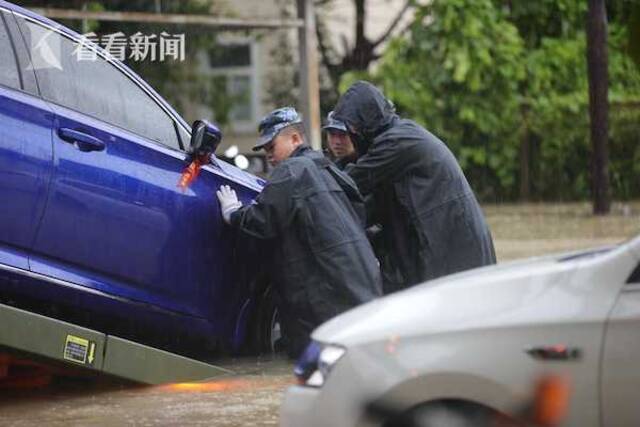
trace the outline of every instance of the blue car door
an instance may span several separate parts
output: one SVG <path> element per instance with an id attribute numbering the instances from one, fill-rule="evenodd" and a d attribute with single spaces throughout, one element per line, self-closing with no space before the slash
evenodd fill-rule
<path id="1" fill-rule="evenodd" d="M 51 131 L 53 115 L 48 107 L 38 96 L 33 70 L 29 70 L 26 52 L 15 48 L 22 46 L 16 26 L 16 22 L 11 12 L 0 9 L 0 264 L 28 270 L 28 253 L 31 247 L 45 207 L 46 198 L 52 172 L 52 146 Z"/>
<path id="2" fill-rule="evenodd" d="M 55 113 L 53 136 L 55 171 L 47 206 L 35 243 L 30 267 L 36 272 L 134 302 L 139 302 L 175 313 L 212 319 L 226 317 L 229 310 L 237 310 L 225 297 L 232 282 L 230 232 L 221 222 L 214 189 L 227 179 L 225 174 L 206 172 L 195 186 L 183 192 L 177 186 L 180 174 L 186 165 L 180 134 L 187 135 L 183 124 L 170 114 L 165 105 L 128 71 L 100 54 L 90 60 L 78 58 L 78 43 L 71 36 L 54 31 L 29 20 L 20 20 L 26 38 L 41 37 L 44 30 L 60 49 L 60 67 L 37 69 L 36 74 L 43 98 L 49 102 Z"/>

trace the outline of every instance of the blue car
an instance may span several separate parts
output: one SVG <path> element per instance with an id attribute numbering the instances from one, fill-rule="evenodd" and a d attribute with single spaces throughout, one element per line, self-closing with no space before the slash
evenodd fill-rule
<path id="1" fill-rule="evenodd" d="M 149 86 L 131 70 L 98 48 L 90 47 L 96 58 L 80 60 L 77 54 L 82 42 L 80 35 L 52 21 L 10 3 L 0 0 L 0 302 L 185 353 L 187 348 L 266 349 L 274 345 L 278 337 L 277 314 L 270 291 L 257 268 L 256 248 L 242 242 L 222 220 L 215 191 L 222 183 L 232 186 L 244 203 L 250 203 L 261 190 L 265 182 L 213 157 L 191 186 L 183 190 L 177 186 L 182 172 L 189 162 L 190 126 Z"/>

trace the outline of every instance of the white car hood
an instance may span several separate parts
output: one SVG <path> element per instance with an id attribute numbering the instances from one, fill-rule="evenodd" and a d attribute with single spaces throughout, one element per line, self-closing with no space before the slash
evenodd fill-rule
<path id="1" fill-rule="evenodd" d="M 571 307 L 570 294 L 576 291 L 569 286 L 571 274 L 578 263 L 570 261 L 559 261 L 569 255 L 560 256 L 537 258 L 476 269 L 431 281 L 371 302 L 351 310 L 321 325 L 312 335 L 317 341 L 348 346 L 398 336 L 434 334 L 457 330 L 482 329 L 495 326 L 502 327 L 544 319 L 553 319 L 553 313 L 562 313 L 563 317 L 578 311 L 580 307 Z"/>

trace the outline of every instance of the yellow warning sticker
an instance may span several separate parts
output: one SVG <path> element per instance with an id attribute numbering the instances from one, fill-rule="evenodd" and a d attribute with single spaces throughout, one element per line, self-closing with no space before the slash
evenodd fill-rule
<path id="1" fill-rule="evenodd" d="M 63 357 L 67 360 L 82 364 L 86 364 L 89 353 L 89 348 L 91 344 L 91 353 L 95 352 L 95 343 L 91 343 L 90 342 L 86 339 L 71 335 L 67 335 L 66 338 Z M 93 359 L 93 353 L 90 358 Z"/>

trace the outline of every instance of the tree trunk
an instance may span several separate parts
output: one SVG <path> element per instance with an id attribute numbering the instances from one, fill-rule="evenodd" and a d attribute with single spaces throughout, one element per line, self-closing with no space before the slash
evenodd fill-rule
<path id="1" fill-rule="evenodd" d="M 531 186 L 530 182 L 531 148 L 531 133 L 529 129 L 529 107 L 526 103 L 521 106 L 521 111 L 523 122 L 523 128 L 520 146 L 520 193 L 519 197 L 521 202 L 530 201 L 530 190 Z"/>
<path id="2" fill-rule="evenodd" d="M 352 50 L 343 58 L 342 65 L 344 71 L 353 70 L 366 70 L 371 62 L 375 58 L 374 51 L 374 47 L 370 40 L 366 37 L 366 28 L 365 30 L 367 12 L 366 5 L 366 0 L 354 0 L 354 4 L 356 13 L 355 38 L 355 43 Z"/>
<path id="3" fill-rule="evenodd" d="M 354 4 L 356 11 L 356 21 L 355 42 L 355 46 L 359 46 L 364 42 L 366 38 L 365 33 L 366 11 L 365 4 L 365 0 L 355 0 Z"/>
<path id="4" fill-rule="evenodd" d="M 588 12 L 586 29 L 587 33 L 587 56 L 589 87 L 591 142 L 592 147 L 591 168 L 593 211 L 597 216 L 609 213 L 611 200 L 609 184 L 608 163 L 608 62 L 607 39 L 607 22 L 605 4 L 605 0 L 588 0 Z"/>

